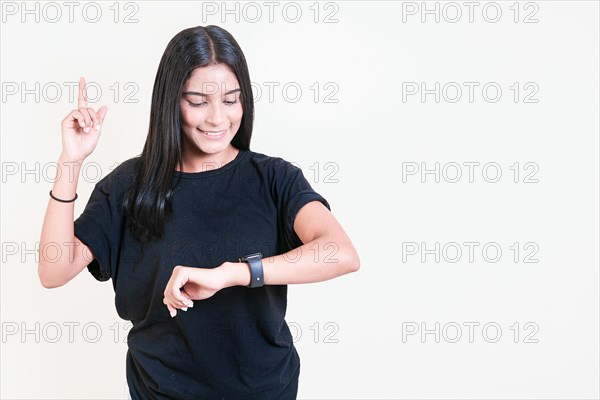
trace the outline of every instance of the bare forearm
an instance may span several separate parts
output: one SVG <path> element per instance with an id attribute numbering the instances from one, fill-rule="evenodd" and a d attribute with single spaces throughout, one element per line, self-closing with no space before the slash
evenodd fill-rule
<path id="1" fill-rule="evenodd" d="M 74 202 L 64 203 L 49 198 L 41 233 L 39 255 L 39 268 L 40 278 L 48 278 L 54 272 L 59 272 L 56 267 L 66 265 L 73 259 L 74 243 Z M 56 179 L 52 188 L 52 194 L 59 199 L 69 200 L 75 197 L 77 189 L 78 180 L 82 161 L 69 161 L 60 157 L 57 163 Z M 60 249 L 60 257 L 57 257 L 55 249 Z"/>
<path id="2" fill-rule="evenodd" d="M 355 249 L 350 242 L 339 242 L 334 238 L 321 237 L 288 252 L 280 255 L 263 258 L 264 285 L 280 285 L 319 282 L 335 278 L 348 273 L 359 270 L 360 261 Z M 248 263 L 228 263 L 224 266 L 228 282 L 226 286 L 247 286 L 251 280 Z"/>

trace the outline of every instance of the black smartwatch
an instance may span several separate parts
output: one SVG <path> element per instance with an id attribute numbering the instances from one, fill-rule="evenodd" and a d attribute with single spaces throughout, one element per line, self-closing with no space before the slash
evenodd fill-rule
<path id="1" fill-rule="evenodd" d="M 250 283 L 247 287 L 254 288 L 263 286 L 264 282 L 262 258 L 262 254 L 260 252 L 237 258 L 239 262 L 247 262 L 250 267 L 251 278 Z"/>

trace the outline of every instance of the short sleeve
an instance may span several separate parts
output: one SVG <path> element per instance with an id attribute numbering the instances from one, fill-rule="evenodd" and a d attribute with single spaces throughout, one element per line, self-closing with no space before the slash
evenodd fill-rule
<path id="1" fill-rule="evenodd" d="M 298 247 L 303 244 L 293 228 L 294 222 L 297 214 L 303 206 L 312 201 L 319 201 L 331 211 L 330 205 L 326 199 L 312 188 L 300 168 L 284 160 L 278 168 L 276 174 L 277 180 L 278 200 L 283 234 L 285 241 L 290 249 Z"/>
<path id="2" fill-rule="evenodd" d="M 87 266 L 89 272 L 99 281 L 106 281 L 115 275 L 118 248 L 121 232 L 121 197 L 118 193 L 117 170 L 114 170 L 95 185 L 84 211 L 74 222 L 74 233 L 77 238 L 91 249 L 94 254 L 94 258 Z"/>

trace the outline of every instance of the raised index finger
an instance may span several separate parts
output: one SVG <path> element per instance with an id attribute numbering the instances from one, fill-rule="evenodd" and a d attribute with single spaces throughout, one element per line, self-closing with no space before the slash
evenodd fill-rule
<path id="1" fill-rule="evenodd" d="M 87 97 L 86 86 L 86 82 L 84 77 L 80 77 L 79 83 L 78 100 L 78 108 L 87 108 Z"/>

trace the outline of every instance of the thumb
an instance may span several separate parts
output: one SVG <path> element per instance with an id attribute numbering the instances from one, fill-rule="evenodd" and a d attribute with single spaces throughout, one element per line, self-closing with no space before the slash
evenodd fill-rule
<path id="1" fill-rule="evenodd" d="M 97 115 L 100 121 L 100 124 L 102 124 L 106 115 L 108 110 L 106 106 L 103 106 L 99 108 L 97 112 Z"/>
<path id="2" fill-rule="evenodd" d="M 180 293 L 181 293 L 185 300 L 184 302 L 188 304 L 189 307 L 193 307 L 193 302 L 190 295 L 185 289 L 185 287 L 184 287 L 180 289 Z"/>

